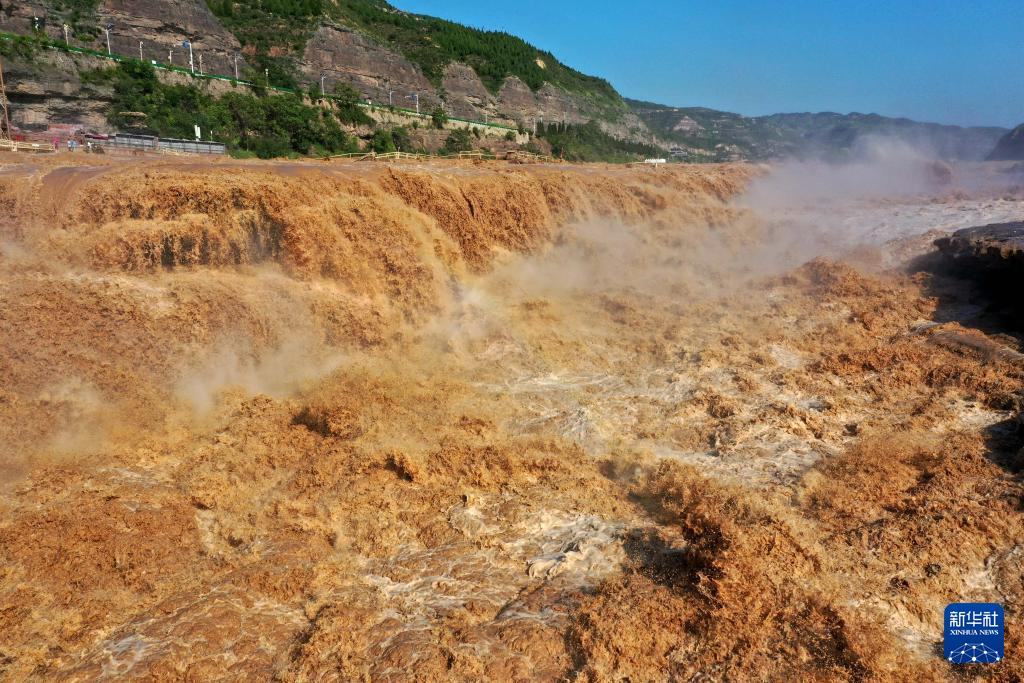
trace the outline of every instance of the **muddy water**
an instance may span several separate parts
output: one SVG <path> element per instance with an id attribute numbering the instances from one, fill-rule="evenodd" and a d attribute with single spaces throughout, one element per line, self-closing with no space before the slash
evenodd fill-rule
<path id="1" fill-rule="evenodd" d="M 2 664 L 11 678 L 302 680 L 601 680 L 952 678 L 955 674 L 930 649 L 941 636 L 941 608 L 950 601 L 1000 600 L 1013 620 L 1021 598 L 1019 447 L 1005 426 L 1024 383 L 1015 355 L 988 351 L 1016 344 L 940 315 L 966 289 L 946 276 L 911 276 L 879 259 L 852 265 L 778 249 L 823 220 L 803 209 L 762 216 L 734 202 L 752 171 L 728 166 L 677 170 L 422 168 L 351 173 L 245 164 L 227 169 L 144 167 L 74 178 L 64 214 L 34 214 L 30 186 L 8 176 L 4 197 L 19 210 L 18 258 L 4 258 L 2 426 L 9 438 L 11 474 L 0 505 Z M 872 246 L 924 231 L 932 221 L 1011 214 L 1019 199 L 979 196 L 852 203 L 828 224 L 855 228 Z M 170 252 L 170 264 L 142 258 L 154 248 Z"/>

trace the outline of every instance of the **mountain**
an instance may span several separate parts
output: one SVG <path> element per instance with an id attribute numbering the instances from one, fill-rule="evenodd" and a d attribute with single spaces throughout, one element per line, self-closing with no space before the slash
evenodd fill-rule
<path id="1" fill-rule="evenodd" d="M 875 114 L 797 113 L 754 117 L 697 107 L 681 108 L 634 100 L 626 100 L 629 105 L 663 143 L 674 146 L 675 155 L 686 160 L 698 161 L 759 160 L 796 156 L 840 158 L 867 136 L 895 137 L 949 159 L 982 160 L 1006 129 L 995 127 L 970 128 L 918 122 L 903 118 L 890 118 Z"/>
<path id="2" fill-rule="evenodd" d="M 1006 129 L 945 126 L 865 114 L 780 114 L 755 118 L 703 108 L 679 108 L 622 98 L 606 80 L 582 73 L 560 62 L 554 55 L 507 33 L 479 30 L 438 18 L 405 12 L 381 0 L 0 0 L 0 32 L 24 35 L 41 34 L 53 41 L 63 41 L 66 27 L 70 45 L 183 67 L 189 65 L 190 45 L 195 67 L 209 74 L 218 74 L 316 93 L 321 88 L 346 92 L 350 97 L 431 112 L 442 106 L 449 117 L 487 121 L 536 130 L 568 158 L 621 158 L 663 153 L 654 147 L 675 147 L 675 157 L 689 161 L 759 160 L 804 155 L 841 157 L 867 135 L 895 136 L 953 159 L 983 159 Z M 79 124 L 98 129 L 120 126 L 117 114 L 153 116 L 162 101 L 123 97 L 132 84 L 121 81 L 121 94 L 108 82 L 90 75 L 110 64 L 102 58 L 64 53 L 0 39 L 16 126 L 43 131 L 54 124 Z M 180 74 L 157 71 L 160 82 L 198 89 L 215 99 L 234 90 L 226 81 L 196 81 Z M 616 140 L 627 146 L 605 155 Z M 194 126 L 176 125 L 188 134 Z"/>
<path id="3" fill-rule="evenodd" d="M 63 40 L 63 24 L 70 26 L 70 44 L 106 52 L 108 36 L 113 53 L 187 66 L 190 54 L 183 42 L 190 41 L 196 67 L 201 56 L 205 72 L 233 76 L 237 66 L 242 79 L 267 78 L 273 86 L 320 88 L 321 75 L 327 91 L 346 84 L 367 100 L 413 108 L 418 97 L 420 109 L 429 112 L 442 105 L 450 116 L 532 127 L 534 120 L 583 124 L 596 119 L 606 131 L 621 139 L 649 139 L 644 126 L 608 82 L 567 67 L 551 54 L 507 33 L 478 30 L 438 18 L 404 12 L 381 0 L 68 0 L 31 0 L 0 3 L 0 31 L 29 35 L 35 29 L 53 39 Z"/>
<path id="4" fill-rule="evenodd" d="M 1000 138 L 987 158 L 994 161 L 1009 160 L 1024 161 L 1024 124 L 1022 124 Z"/>

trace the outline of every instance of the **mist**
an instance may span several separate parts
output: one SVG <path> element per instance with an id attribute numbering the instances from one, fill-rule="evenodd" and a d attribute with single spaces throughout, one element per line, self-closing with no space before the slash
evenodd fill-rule
<path id="1" fill-rule="evenodd" d="M 343 363 L 343 354 L 318 348 L 307 335 L 300 332 L 285 338 L 279 345 L 259 353 L 255 352 L 246 340 L 222 340 L 199 361 L 184 365 L 175 384 L 174 395 L 200 415 L 211 412 L 224 392 L 241 391 L 248 395 L 261 394 L 277 398 L 285 398 L 298 393 L 338 369 Z"/>
<path id="2" fill-rule="evenodd" d="M 774 165 L 769 173 L 755 180 L 740 200 L 741 204 L 761 213 L 794 207 L 881 198 L 904 197 L 937 191 L 952 179 L 951 170 L 940 162 L 935 154 L 926 148 L 912 144 L 900 138 L 871 136 L 859 139 L 846 161 L 804 160 L 789 160 Z"/>

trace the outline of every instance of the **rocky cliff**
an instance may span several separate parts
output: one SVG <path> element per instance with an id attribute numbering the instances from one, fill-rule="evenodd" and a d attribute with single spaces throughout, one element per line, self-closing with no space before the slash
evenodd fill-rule
<path id="1" fill-rule="evenodd" d="M 587 92 L 585 86 L 571 90 L 544 80 L 530 84 L 511 74 L 497 87 L 488 88 L 473 67 L 459 61 L 449 61 L 439 74 L 428 75 L 421 64 L 414 63 L 398 43 L 390 44 L 363 27 L 346 26 L 343 16 L 336 20 L 327 15 L 310 19 L 313 26 L 297 46 L 243 45 L 235 35 L 246 37 L 238 17 L 225 23 L 212 13 L 204 0 L 101 0 L 93 12 L 76 20 L 70 34 L 71 44 L 106 51 L 108 26 L 110 46 L 113 53 L 187 66 L 189 55 L 182 42 L 191 41 L 195 67 L 210 73 L 234 76 L 236 64 L 243 79 L 249 71 L 245 56 L 257 57 L 261 50 L 272 57 L 286 55 L 300 85 L 318 84 L 322 75 L 328 91 L 341 82 L 352 87 L 366 99 L 414 109 L 416 96 L 424 113 L 442 106 L 450 116 L 532 127 L 534 120 L 583 123 L 596 118 L 609 133 L 621 138 L 650 140 L 644 124 L 605 83 L 579 74 L 580 82 L 601 84 L 600 92 Z M 66 120 L 77 106 L 81 123 L 95 123 L 97 107 L 91 91 L 81 90 L 75 74 L 48 60 L 45 65 L 58 67 L 49 77 L 34 69 L 19 69 L 13 79 L 16 84 L 22 76 L 34 81 L 18 87 L 40 89 L 39 80 L 61 82 L 64 104 L 51 110 L 40 102 L 25 119 L 38 123 Z M 65 4 L 56 0 L 33 0 L 0 9 L 0 31 L 28 34 L 35 28 L 53 39 L 63 39 L 63 24 L 72 23 Z M 537 68 L 561 69 L 560 74 L 578 75 L 560 64 L 547 64 L 538 51 Z M 73 106 L 69 105 L 78 95 L 82 101 Z"/>
<path id="2" fill-rule="evenodd" d="M 81 76 L 84 71 L 105 65 L 107 60 L 47 50 L 31 59 L 5 60 L 4 72 L 11 109 L 12 125 L 23 130 L 45 130 L 48 126 L 77 125 L 101 132 L 107 130 L 106 110 L 110 104 L 112 92 L 109 86 L 99 86 L 84 82 Z"/>
<path id="3" fill-rule="evenodd" d="M 95 10 L 73 25 L 65 3 L 54 0 L 35 0 L 27 2 L 4 3 L 4 10 L 0 12 L 0 30 L 28 35 L 34 27 L 51 38 L 64 40 L 63 25 L 68 22 L 70 43 L 103 51 L 107 48 L 105 28 L 109 27 L 110 50 L 114 53 L 138 58 L 141 52 L 143 59 L 171 62 L 180 66 L 188 65 L 188 50 L 182 46 L 185 41 L 191 42 L 196 69 L 202 56 L 204 70 L 213 73 L 233 74 L 233 56 L 241 50 L 239 42 L 210 11 L 204 0 L 103 0 L 96 5 Z M 245 61 L 239 61 L 240 69 Z"/>
<path id="4" fill-rule="evenodd" d="M 938 239 L 935 243 L 950 264 L 982 287 L 992 301 L 1007 308 L 1016 319 L 1015 325 L 1020 329 L 1024 329 L 1024 306 L 1020 294 L 1024 289 L 1024 222 L 1019 221 L 961 229 L 949 236 Z"/>
<path id="5" fill-rule="evenodd" d="M 474 70 L 468 65 L 458 62 L 449 63 L 444 71 L 440 88 L 435 88 L 424 72 L 401 54 L 382 45 L 362 33 L 340 25 L 322 25 L 314 34 L 306 46 L 300 66 L 307 81 L 315 83 L 323 74 L 328 91 L 340 82 L 347 83 L 373 102 L 392 103 L 397 107 L 414 108 L 416 95 L 422 111 L 428 112 L 441 105 L 450 116 L 478 120 L 487 120 L 506 124 L 530 126 L 535 118 L 539 121 L 561 121 L 569 123 L 585 123 L 593 119 L 601 119 L 604 128 L 618 137 L 631 138 L 647 127 L 631 112 L 622 110 L 615 121 L 583 94 L 571 93 L 547 82 L 535 91 L 516 76 L 507 77 L 497 94 L 492 94 Z"/>
<path id="6" fill-rule="evenodd" d="M 995 147 L 988 157 L 989 160 L 1024 160 L 1024 123 L 1006 134 L 997 142 Z"/>

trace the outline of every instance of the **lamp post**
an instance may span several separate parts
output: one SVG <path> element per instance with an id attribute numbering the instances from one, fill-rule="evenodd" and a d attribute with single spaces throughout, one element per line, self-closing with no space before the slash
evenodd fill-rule
<path id="1" fill-rule="evenodd" d="M 190 41 L 187 40 L 183 42 L 183 46 L 189 50 L 189 64 L 191 73 L 195 74 L 195 69 L 192 45 Z"/>
<path id="2" fill-rule="evenodd" d="M 169 65 L 173 65 L 173 49 L 169 47 L 168 54 L 168 63 Z"/>
<path id="3" fill-rule="evenodd" d="M 139 55 L 140 61 L 144 61 L 143 50 L 143 41 L 139 40 Z"/>

